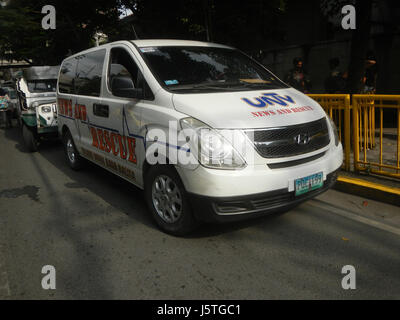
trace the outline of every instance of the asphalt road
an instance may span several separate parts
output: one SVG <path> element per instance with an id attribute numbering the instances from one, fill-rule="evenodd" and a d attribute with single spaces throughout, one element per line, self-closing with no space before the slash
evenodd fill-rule
<path id="1" fill-rule="evenodd" d="M 18 129 L 7 130 L 0 128 L 0 299 L 367 299 L 400 298 L 400 209 L 396 207 L 337 192 L 333 190 L 290 211 L 254 220 L 226 225 L 204 225 L 190 237 L 178 238 L 164 234 L 156 228 L 146 209 L 142 191 L 94 165 L 90 165 L 83 171 L 75 172 L 68 168 L 59 142 L 48 142 L 36 153 L 26 153 Z M 341 286 L 342 277 L 341 270 L 344 265 L 353 265 L 356 270 L 356 290 L 344 290 Z M 56 269 L 56 290 L 44 290 L 41 286 L 43 265 L 53 265 Z"/>

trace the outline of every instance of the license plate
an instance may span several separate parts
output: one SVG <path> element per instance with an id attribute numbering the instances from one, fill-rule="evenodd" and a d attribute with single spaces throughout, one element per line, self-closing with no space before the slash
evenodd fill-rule
<path id="1" fill-rule="evenodd" d="M 324 173 L 320 172 L 315 174 L 295 180 L 295 195 L 298 196 L 308 192 L 319 188 L 323 186 L 323 174 Z"/>

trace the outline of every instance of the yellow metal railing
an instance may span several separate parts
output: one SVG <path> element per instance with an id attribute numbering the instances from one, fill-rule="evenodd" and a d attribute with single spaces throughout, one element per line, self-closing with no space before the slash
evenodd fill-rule
<path id="1" fill-rule="evenodd" d="M 350 98 L 349 94 L 309 94 L 309 96 L 318 102 L 329 116 L 333 119 L 338 128 L 339 137 L 344 147 L 344 169 L 349 171 L 351 167 L 351 150 L 353 150 L 353 168 L 355 172 L 365 171 L 376 174 L 388 176 L 400 179 L 400 95 L 354 95 Z M 396 115 L 397 136 L 396 151 L 388 150 L 386 156 L 395 152 L 395 160 L 385 157 L 383 148 L 384 146 L 384 110 L 392 109 Z M 378 159 L 371 159 L 369 152 L 377 154 L 376 149 L 377 143 L 375 136 L 377 129 L 379 134 L 379 150 Z M 376 116 L 380 117 L 378 128 L 376 125 Z"/>
<path id="2" fill-rule="evenodd" d="M 351 108 L 350 101 L 350 95 L 346 94 L 309 94 L 309 96 L 318 102 L 329 116 L 331 117 L 337 126 L 338 130 L 339 138 L 343 145 L 344 149 L 344 170 L 350 170 L 350 152 L 351 148 L 350 129 L 350 112 Z"/>
<path id="3" fill-rule="evenodd" d="M 367 171 L 376 174 L 400 178 L 400 99 L 400 95 L 353 95 L 353 111 L 354 141 L 354 171 Z M 384 109 L 393 111 L 397 128 L 396 133 L 397 139 L 395 155 L 395 160 L 385 159 L 383 147 L 384 147 Z M 368 150 L 376 148 L 375 133 L 376 129 L 375 117 L 379 113 L 379 161 L 368 160 Z M 360 150 L 362 152 L 360 160 Z"/>

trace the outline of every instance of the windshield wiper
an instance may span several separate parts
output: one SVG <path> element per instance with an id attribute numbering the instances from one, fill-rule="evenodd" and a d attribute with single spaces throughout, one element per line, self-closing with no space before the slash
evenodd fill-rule
<path id="1" fill-rule="evenodd" d="M 250 88 L 269 88 L 273 87 L 275 89 L 281 88 L 278 84 L 274 83 L 252 83 L 243 81 L 243 83 L 241 80 L 240 85 L 242 86 Z"/>
<path id="2" fill-rule="evenodd" d="M 169 87 L 170 90 L 184 90 L 203 89 L 224 90 L 228 89 L 229 88 L 223 87 L 221 87 L 221 84 L 225 84 L 222 82 L 202 82 L 202 83 L 183 85 L 178 85 Z"/>
<path id="3" fill-rule="evenodd" d="M 204 82 L 195 84 L 183 85 L 178 85 L 169 87 L 170 90 L 189 90 L 206 89 L 213 90 L 234 91 L 242 91 L 247 88 L 262 89 L 277 89 L 282 88 L 275 84 L 269 83 L 251 83 L 239 81 L 232 82 Z"/>

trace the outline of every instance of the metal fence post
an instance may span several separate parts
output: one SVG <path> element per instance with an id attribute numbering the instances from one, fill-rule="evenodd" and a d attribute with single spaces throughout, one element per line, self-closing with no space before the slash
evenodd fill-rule
<path id="1" fill-rule="evenodd" d="M 346 95 L 345 101 L 344 120 L 345 124 L 344 131 L 345 151 L 345 170 L 348 171 L 350 170 L 350 151 L 351 153 L 350 141 L 351 131 L 350 133 L 351 128 L 350 121 L 350 95 Z"/>
<path id="2" fill-rule="evenodd" d="M 357 99 L 353 96 L 352 106 L 353 112 L 353 148 L 354 164 L 353 164 L 355 173 L 356 172 L 358 172 L 359 151 L 359 121 L 358 108 L 358 104 Z"/>

